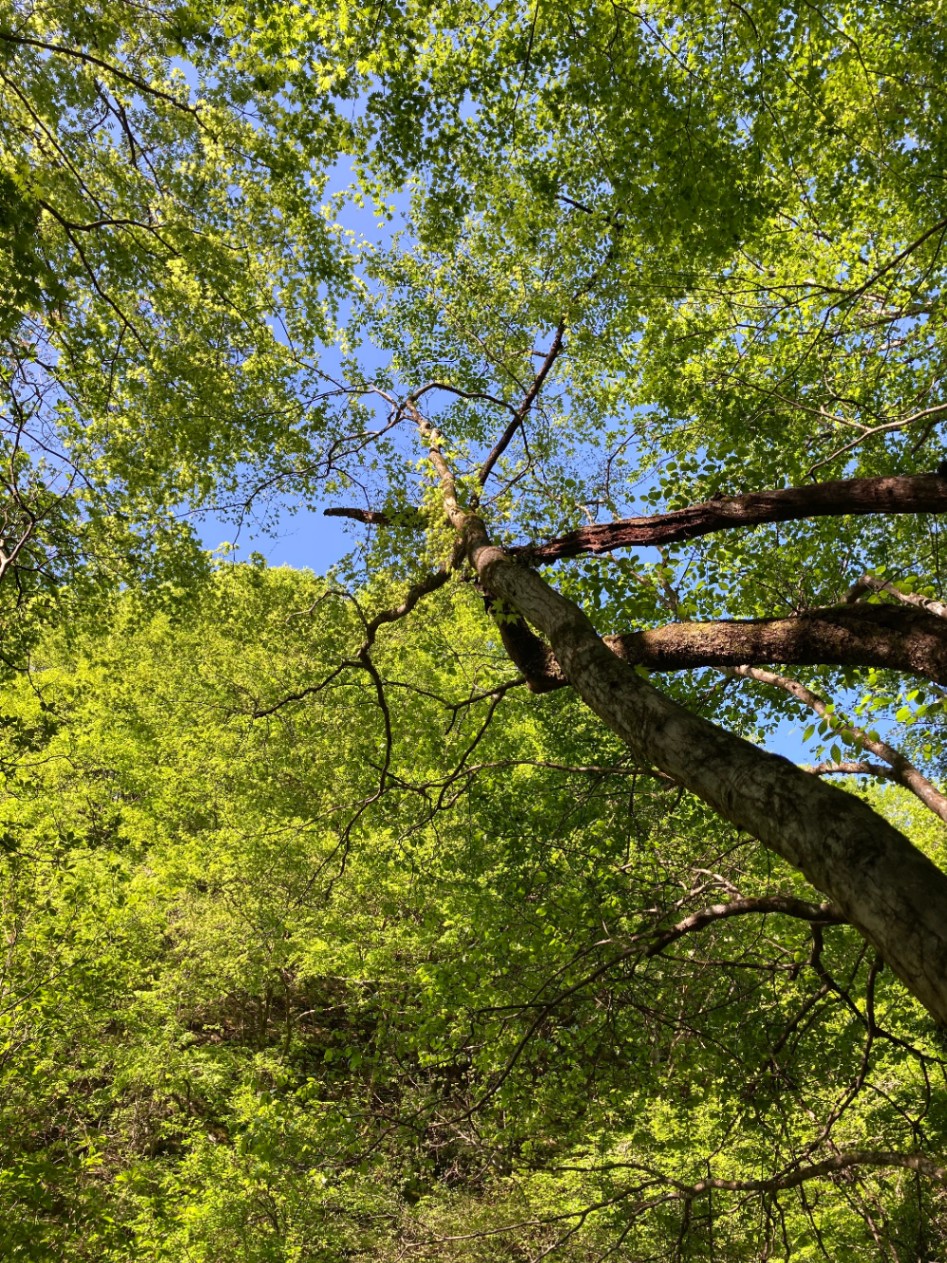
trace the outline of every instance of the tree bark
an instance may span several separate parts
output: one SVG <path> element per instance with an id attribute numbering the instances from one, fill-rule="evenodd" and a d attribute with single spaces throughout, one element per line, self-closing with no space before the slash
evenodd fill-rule
<path id="1" fill-rule="evenodd" d="M 825 516 L 947 512 L 947 478 L 933 474 L 925 475 L 844 480 L 718 498 L 664 514 L 628 518 L 609 523 L 584 527 L 539 545 L 526 545 L 509 549 L 511 556 L 521 556 L 531 564 L 547 563 L 588 553 L 601 554 L 623 547 L 670 544 L 726 529 Z"/>
<path id="2" fill-rule="evenodd" d="M 940 1023 L 947 1023 L 947 877 L 900 833 L 858 799 L 807 774 L 782 757 L 768 753 L 694 715 L 660 693 L 603 642 L 584 613 L 502 549 L 491 544 L 481 520 L 460 511 L 450 488 L 445 496 L 449 517 L 463 533 L 467 554 L 486 590 L 514 606 L 548 641 L 568 681 L 582 699 L 641 760 L 658 768 L 705 801 L 723 818 L 757 838 L 799 871 L 856 925 L 915 996 Z"/>
<path id="3" fill-rule="evenodd" d="M 856 666 L 882 668 L 924 676 L 937 683 L 947 684 L 947 621 L 921 609 L 881 605 L 846 605 L 813 610 L 791 618 L 674 623 L 645 631 L 604 636 L 604 643 L 623 661 L 658 671 L 769 664 Z M 517 657 L 510 643 L 508 649 L 536 692 L 550 691 L 567 683 L 550 650 L 536 638 L 526 657 L 529 633 L 521 638 L 521 657 Z M 505 643 L 517 633 L 513 628 L 504 637 Z"/>

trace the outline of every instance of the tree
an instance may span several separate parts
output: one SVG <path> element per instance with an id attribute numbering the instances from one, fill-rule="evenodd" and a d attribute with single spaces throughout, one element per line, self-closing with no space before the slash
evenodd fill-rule
<path id="1" fill-rule="evenodd" d="M 13 111 L 3 147 L 16 211 L 8 343 L 35 329 L 11 362 L 10 444 L 49 495 L 43 448 L 52 432 L 84 533 L 99 526 L 118 556 L 181 509 L 233 498 L 243 513 L 265 487 L 308 503 L 322 494 L 373 529 L 360 565 L 402 579 L 408 593 L 372 618 L 337 670 L 367 673 L 383 716 L 391 711 L 374 647 L 383 631 L 457 579 L 474 576 L 524 682 L 540 693 L 564 680 L 627 745 L 640 772 L 668 777 L 806 876 L 863 935 L 937 1022 L 947 1018 L 947 881 L 940 865 L 856 794 L 830 788 L 823 775 L 885 772 L 942 816 L 941 553 L 936 515 L 946 506 L 941 450 L 944 47 L 933 5 L 901 13 L 879 5 L 793 11 L 777 6 L 656 5 L 638 14 L 595 4 L 496 9 L 460 4 L 348 8 L 343 22 L 281 6 L 160 9 L 129 39 L 106 6 L 91 30 L 87 14 L 13 10 L 2 32 Z M 348 256 L 339 227 L 343 195 L 320 212 L 328 170 L 350 160 L 355 191 L 404 221 Z M 804 772 L 719 725 L 757 739 L 800 703 L 816 713 L 819 765 Z M 399 793 L 385 727 L 376 793 Z M 653 688 L 644 670 L 727 668 Z M 554 589 L 526 561 L 576 561 Z M 344 355 L 315 358 L 345 317 Z M 654 543 L 650 560 L 611 550 Z M 358 340 L 391 354 L 357 359 Z M 774 662 L 803 669 L 791 678 L 762 668 Z M 632 515 L 634 494 L 661 513 Z M 193 67 L 194 92 L 174 56 Z M 173 543 L 171 574 L 185 570 Z"/>
<path id="2" fill-rule="evenodd" d="M 445 35 L 414 63 L 409 94 L 395 75 L 379 103 L 381 137 L 408 127 L 404 106 L 420 92 L 432 110 L 428 186 L 418 199 L 415 254 L 392 250 L 372 268 L 381 292 L 369 305 L 380 340 L 407 343 L 395 366 L 412 384 L 404 396 L 387 388 L 392 425 L 416 423 L 459 546 L 452 563 L 469 562 L 486 589 L 542 631 L 567 679 L 636 752 L 796 864 L 846 912 L 936 1017 L 947 1013 L 941 907 L 947 888 L 935 867 L 847 797 L 687 718 L 602 650 L 590 624 L 491 546 L 477 510 L 482 488 L 500 480 L 490 508 L 532 535 L 560 525 L 564 498 L 620 513 L 608 456 L 598 479 L 573 475 L 617 413 L 637 412 L 611 434 L 615 453 L 635 437 L 637 465 L 683 460 L 672 495 L 699 480 L 718 489 L 736 458 L 771 486 L 773 464 L 789 482 L 831 466 L 851 473 L 935 466 L 931 450 L 940 412 L 933 290 L 944 223 L 935 201 L 922 221 L 917 208 L 932 197 L 931 98 L 917 93 L 941 47 L 926 23 L 898 33 L 860 14 L 857 36 L 844 34 L 854 15 L 795 19 L 765 7 L 758 13 L 693 21 L 683 37 L 672 9 L 641 24 L 595 10 L 528 23 L 526 14 L 455 44 Z M 903 508 L 942 506 L 942 480 L 931 474 L 919 482 L 861 483 L 786 496 L 792 517 L 811 506 Z M 720 594 L 722 568 L 702 582 L 717 589 L 709 602 L 680 589 L 682 562 L 670 554 L 657 571 L 675 613 L 740 608 L 733 582 Z M 788 606 L 794 615 L 844 599 L 835 562 Z M 860 532 L 855 580 L 888 559 L 889 542 Z M 457 28 L 457 9 L 418 16 L 412 34 Z M 421 413 L 440 392 L 457 401 L 432 420 Z M 883 78 L 896 72 L 903 89 L 884 107 Z M 544 328 L 550 331 L 535 374 L 528 366 Z M 525 137 L 514 123 L 527 102 L 534 121 Z M 462 94 L 474 94 L 476 123 L 463 119 Z M 534 435 L 525 429 L 541 398 L 546 413 Z M 867 738 L 823 718 L 836 735 Z M 507 417 L 491 436 L 490 408 Z M 809 641 L 796 654 L 824 659 Z"/>

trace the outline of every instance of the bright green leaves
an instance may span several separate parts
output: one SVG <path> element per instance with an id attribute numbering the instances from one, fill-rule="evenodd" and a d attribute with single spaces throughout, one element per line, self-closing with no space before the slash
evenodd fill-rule
<path id="1" fill-rule="evenodd" d="M 663 3 L 635 16 L 600 3 L 491 10 L 459 2 L 319 10 L 286 4 L 161 7 L 131 33 L 105 2 L 95 14 L 41 5 L 22 34 L 6 39 L 5 168 L 12 172 L 10 301 L 19 315 L 10 408 L 26 409 L 31 450 L 48 437 L 66 483 L 73 463 L 85 514 L 125 512 L 145 537 L 183 506 L 225 502 L 249 513 L 285 498 L 313 500 L 367 474 L 370 497 L 420 502 L 406 444 L 368 437 L 379 425 L 373 406 L 338 399 L 370 381 L 397 398 L 435 379 L 475 397 L 427 395 L 461 464 L 474 469 L 522 397 L 561 320 L 566 347 L 525 427 L 505 457 L 492 525 L 513 536 L 538 537 L 631 509 L 632 493 L 670 506 L 740 486 L 761 487 L 842 471 L 914 468 L 932 459 L 941 363 L 939 209 L 927 176 L 941 145 L 922 107 L 941 47 L 932 20 L 884 20 L 872 11 L 790 14 L 763 2 L 744 12 Z M 407 225 L 352 247 L 352 208 L 359 200 Z M 753 564 L 717 603 L 731 612 L 768 606 Z M 828 572 L 807 582 L 807 596 L 836 586 Z M 780 547 L 810 548 L 801 531 L 781 533 Z M 707 563 L 736 571 L 742 558 L 718 555 Z"/>
<path id="2" fill-rule="evenodd" d="M 105 3 L 93 10 L 39 5 L 16 27 L 1 27 L 3 108 L 0 126 L 0 237 L 6 245 L 0 288 L 0 333 L 5 339 L 3 406 L 5 450 L 30 463 L 31 474 L 78 524 L 67 548 L 45 511 L 35 532 L 38 545 L 59 558 L 49 573 L 71 575 L 84 559 L 103 576 L 113 568 L 108 537 L 129 536 L 123 580 L 169 565 L 179 586 L 198 565 L 193 536 L 175 523 L 183 506 L 217 505 L 228 496 L 246 505 L 262 483 L 271 488 L 301 468 L 325 429 L 317 362 L 322 343 L 332 340 L 332 308 L 350 284 L 339 240 L 320 210 L 326 169 L 339 148 L 332 125 L 310 130 L 306 154 L 295 136 L 248 111 L 240 77 L 221 55 L 227 46 L 205 5 L 160 5 L 131 27 L 123 8 Z M 159 563 L 154 541 L 177 540 Z"/>
<path id="3" fill-rule="evenodd" d="M 157 5 L 129 27 L 125 5 L 39 5 L 0 26 L 0 319 L 10 534 L 25 541 L 3 590 L 4 652 L 20 666 L 41 622 L 66 625 L 4 695 L 0 853 L 13 936 L 4 967 L 7 1183 L 12 1245 L 62 1256 L 290 1260 L 358 1252 L 382 1259 L 484 1226 L 474 1259 L 505 1221 L 531 1225 L 517 1245 L 538 1256 L 560 1230 L 532 1220 L 610 1201 L 575 1251 L 672 1258 L 682 1239 L 681 1180 L 759 1178 L 831 1143 L 915 1146 L 918 1081 L 936 1049 L 895 986 L 844 928 L 733 918 L 652 957 L 638 950 L 652 930 L 721 900 L 785 890 L 812 897 L 795 876 L 615 747 L 565 691 L 542 700 L 493 689 L 513 675 L 471 585 L 450 585 L 380 634 L 369 663 L 360 652 L 367 612 L 403 598 L 402 581 L 449 555 L 439 491 L 402 402 L 411 391 L 441 430 L 463 494 L 511 417 L 523 421 L 480 497 L 496 539 L 539 539 L 596 520 L 827 476 L 934 469 L 943 404 L 942 42 L 931 10 L 656 4 L 633 14 L 610 4 L 299 4 Z M 937 523 L 904 518 L 796 523 L 575 565 L 561 583 L 611 632 L 695 618 L 795 616 L 840 601 L 866 569 L 937 595 L 945 566 Z M 248 515 L 351 490 L 395 519 L 339 577 L 372 577 L 350 591 L 258 566 L 207 575 L 181 514 L 206 505 Z M 869 740 L 893 719 L 928 770 L 942 758 L 942 697 L 888 675 L 809 668 L 806 683 L 841 691 L 804 735 L 836 763 Z M 704 673 L 668 685 L 686 703 L 756 738 L 795 704 Z M 753 1258 L 771 1209 L 749 1200 L 730 1203 L 717 1237 L 693 1226 L 690 1253 Z M 869 1256 L 869 1221 L 824 1185 L 823 1252 Z M 644 1172 L 675 1194 L 634 1225 L 628 1181 Z M 787 1238 L 816 1253 L 814 1201 L 783 1203 Z M 881 1028 L 918 1041 L 917 1057 L 858 1021 L 872 986 Z M 527 416 L 521 404 L 559 334 L 562 349 Z M 871 1071 L 874 1093 L 852 1102 L 850 1085 Z M 942 1117 L 930 1110 L 929 1143 L 943 1147 Z"/>
<path id="4" fill-rule="evenodd" d="M 521 1224 L 502 1244 L 539 1250 L 571 1220 L 541 1221 L 608 1200 L 574 1237 L 574 1261 L 624 1240 L 651 1254 L 670 1251 L 682 1228 L 673 1201 L 638 1214 L 625 1192 L 641 1167 L 668 1189 L 706 1177 L 754 1181 L 819 1141 L 824 1119 L 844 1100 L 832 1134 L 839 1147 L 910 1148 L 922 1073 L 903 1040 L 935 1058 L 928 1031 L 887 970 L 873 979 L 876 1020 L 897 1037 L 865 1047 L 863 1026 L 814 967 L 810 926 L 783 916 L 728 918 L 647 957 L 651 931 L 714 903 L 780 891 L 813 897 L 790 871 L 676 790 L 626 765 L 625 753 L 565 691 L 536 702 L 519 689 L 481 698 L 512 672 L 484 631 L 479 601 L 466 585 L 443 589 L 381 632 L 372 653 L 390 712 L 392 740 L 385 793 L 378 794 L 387 730 L 371 677 L 352 657 L 365 631 L 354 602 L 314 576 L 256 566 L 224 568 L 175 622 L 125 598 L 110 624 L 44 647 L 32 676 L 4 688 L 0 812 L 0 885 L 9 933 L 0 979 L 1 1240 L 5 1249 L 72 1263 L 95 1251 L 114 1260 L 232 1257 L 279 1263 L 354 1251 L 393 1261 L 409 1242 Z M 872 965 L 854 931 L 825 926 L 817 966 L 859 995 Z M 721 1191 L 714 1241 L 751 1259 L 760 1240 L 759 1207 Z M 864 1247 L 864 1224 L 827 1181 L 823 1241 Z M 358 600 L 367 614 L 401 591 L 382 577 Z M 807 1206 L 786 1197 L 787 1231 L 805 1241 Z M 942 1143 L 943 1119 L 933 1107 L 923 1121 L 931 1146 Z M 881 1178 L 872 1187 L 894 1214 L 903 1199 Z M 923 833 L 898 798 L 878 804 Z M 850 1097 L 858 1073 L 883 1090 Z"/>
<path id="5" fill-rule="evenodd" d="M 40 241 L 41 210 L 38 204 L 23 193 L 14 175 L 0 168 L 0 254 L 3 270 L 0 274 L 0 338 L 6 338 L 14 331 L 24 312 L 49 311 L 66 293 L 43 254 Z"/>

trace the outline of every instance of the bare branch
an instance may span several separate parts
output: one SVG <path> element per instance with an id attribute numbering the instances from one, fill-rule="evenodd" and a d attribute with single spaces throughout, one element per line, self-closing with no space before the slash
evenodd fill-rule
<path id="1" fill-rule="evenodd" d="M 347 660 L 339 664 L 324 680 L 317 684 L 283 696 L 280 700 L 269 706 L 256 708 L 251 712 L 254 719 L 267 717 L 277 712 L 285 706 L 317 695 L 323 691 L 345 670 L 354 665 L 351 661 Z"/>
<path id="2" fill-rule="evenodd" d="M 411 399 L 415 405 L 427 393 L 434 390 L 442 391 L 453 395 L 467 401 L 489 402 L 510 412 L 515 416 L 518 410 L 514 405 L 490 393 L 478 391 L 467 391 L 446 382 L 435 380 L 412 392 Z"/>
<path id="3" fill-rule="evenodd" d="M 857 1150 L 835 1154 L 819 1162 L 796 1168 L 784 1174 L 767 1179 L 749 1180 L 730 1180 L 715 1178 L 700 1181 L 685 1190 L 695 1197 L 714 1189 L 729 1191 L 771 1192 L 794 1188 L 810 1180 L 823 1178 L 858 1167 L 892 1168 L 913 1170 L 940 1184 L 947 1183 L 947 1170 L 922 1153 L 905 1154 L 889 1151 L 871 1151 Z"/>
<path id="4" fill-rule="evenodd" d="M 557 328 L 550 349 L 542 365 L 511 420 L 478 471 L 477 478 L 479 484 L 483 486 L 495 466 L 528 414 L 563 347 L 563 342 L 565 331 L 565 320 L 561 319 Z"/>
<path id="5" fill-rule="evenodd" d="M 346 518 L 370 525 L 385 526 L 408 526 L 420 529 L 424 524 L 424 518 L 419 512 L 413 511 L 414 517 L 404 516 L 410 520 L 396 522 L 391 515 L 383 511 L 364 509 L 356 507 L 331 507 L 323 510 L 323 516 Z"/>
<path id="6" fill-rule="evenodd" d="M 384 625 L 401 620 L 409 614 L 423 597 L 443 587 L 449 580 L 457 560 L 456 552 L 445 566 L 431 573 L 411 586 L 404 598 L 399 604 L 379 612 L 366 624 L 366 640 L 362 648 L 366 649 L 371 647 L 380 628 Z"/>

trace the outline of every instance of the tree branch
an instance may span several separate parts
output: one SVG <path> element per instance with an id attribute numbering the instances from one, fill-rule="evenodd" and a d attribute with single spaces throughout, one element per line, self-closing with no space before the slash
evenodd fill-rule
<path id="1" fill-rule="evenodd" d="M 737 900 L 703 909 L 664 931 L 649 928 L 632 935 L 628 946 L 598 965 L 589 973 L 547 1001 L 537 1001 L 521 1006 L 524 1010 L 535 1006 L 537 1013 L 517 1043 L 506 1063 L 492 1083 L 467 1110 L 439 1123 L 441 1127 L 469 1119 L 495 1096 L 514 1068 L 530 1041 L 550 1014 L 565 1001 L 606 975 L 618 965 L 630 960 L 653 957 L 671 942 L 689 933 L 699 931 L 715 921 L 735 916 L 781 914 L 805 920 L 819 927 L 826 924 L 845 924 L 848 920 L 840 910 L 830 903 L 815 904 L 790 896 L 765 896 Z M 655 942 L 647 945 L 647 940 L 657 937 Z"/>
<path id="2" fill-rule="evenodd" d="M 846 924 L 846 918 L 830 903 L 815 904 L 792 896 L 766 896 L 762 897 L 735 899 L 729 902 L 710 906 L 690 915 L 667 930 L 657 932 L 656 941 L 648 947 L 645 955 L 651 957 L 658 954 L 668 945 L 689 933 L 701 930 L 713 922 L 737 916 L 780 914 L 822 925 L 829 924 Z"/>
<path id="3" fill-rule="evenodd" d="M 604 636 L 603 641 L 621 661 L 650 670 L 667 671 L 766 664 L 860 666 L 910 672 L 947 685 L 947 623 L 924 611 L 880 605 L 862 605 L 819 608 L 792 618 L 673 623 L 645 631 Z M 519 625 L 500 623 L 498 630 L 512 660 L 523 673 L 532 692 L 541 693 L 565 687 L 568 683 L 551 650 L 521 620 Z"/>
<path id="4" fill-rule="evenodd" d="M 698 503 L 669 513 L 629 518 L 609 523 L 584 527 L 539 545 L 523 545 L 508 549 L 511 556 L 520 556 L 530 564 L 547 563 L 584 554 L 603 554 L 622 547 L 666 544 L 691 539 L 722 530 L 815 517 L 876 514 L 947 513 L 947 479 L 935 474 L 829 481 L 806 486 L 755 492 Z"/>
<path id="5" fill-rule="evenodd" d="M 947 219 L 942 219 L 929 228 L 918 238 L 907 246 L 874 273 L 861 285 L 854 289 L 845 292 L 842 299 L 835 303 L 833 307 L 838 307 L 859 297 L 866 293 L 876 281 L 907 258 L 929 239 L 936 234 L 947 232 Z"/>
<path id="6" fill-rule="evenodd" d="M 600 555 L 629 546 L 656 546 L 696 538 L 719 531 L 814 517 L 881 514 L 947 513 L 947 478 L 936 474 L 844 480 L 716 498 L 667 513 L 629 518 L 584 527 L 543 543 L 512 546 L 506 551 L 530 564 L 546 564 L 586 554 Z M 900 600 L 916 604 L 947 618 L 947 606 L 900 591 L 866 574 L 845 598 L 852 604 L 866 587 L 887 592 Z M 323 515 L 345 517 L 377 526 L 404 525 L 383 512 L 351 507 L 323 509 Z M 419 514 L 416 525 L 424 524 Z"/>
<path id="7" fill-rule="evenodd" d="M 478 471 L 477 478 L 479 485 L 483 486 L 498 461 L 527 416 L 563 347 L 563 342 L 565 331 L 565 319 L 561 319 L 558 325 L 549 351 L 542 365 L 511 420 Z"/>
<path id="8" fill-rule="evenodd" d="M 456 533 L 457 543 L 486 592 L 508 603 L 546 639 L 566 678 L 584 703 L 628 746 L 637 760 L 666 774 L 707 803 L 721 818 L 746 831 L 797 870 L 833 901 L 936 1020 L 947 1023 L 947 874 L 867 804 L 696 715 L 661 693 L 609 650 L 584 612 L 489 538 L 483 520 L 460 505 L 455 477 L 441 450 L 443 436 L 415 411 L 418 428 L 439 481 L 445 515 Z M 871 491 L 872 512 L 903 503 L 897 492 L 914 487 L 947 509 L 947 480 L 934 475 L 920 478 L 855 480 L 838 486 Z M 765 498 L 808 497 L 808 490 L 766 493 Z M 826 485 L 812 490 L 824 496 Z"/>
<path id="9" fill-rule="evenodd" d="M 936 1019 L 947 1022 L 947 876 L 902 834 L 865 803 L 701 718 L 660 693 L 605 645 L 582 610 L 489 540 L 482 520 L 458 510 L 456 499 L 445 496 L 445 511 L 463 539 L 469 559 L 484 587 L 516 608 L 547 639 L 566 677 L 584 702 L 629 747 L 636 758 L 664 772 L 710 805 L 719 816 L 746 831 L 806 876 L 877 949 L 898 976 Z"/>
<path id="10" fill-rule="evenodd" d="M 741 1192 L 773 1192 L 794 1188 L 808 1181 L 847 1171 L 855 1167 L 894 1168 L 913 1170 L 938 1183 L 947 1183 L 947 1170 L 925 1155 L 918 1153 L 905 1154 L 889 1151 L 871 1151 L 857 1150 L 834 1154 L 828 1158 L 768 1179 L 746 1180 L 730 1180 L 718 1178 L 708 1178 L 686 1188 L 688 1194 L 694 1196 L 708 1192 L 712 1189 Z"/>
<path id="11" fill-rule="evenodd" d="M 947 822 L 947 798 L 898 750 L 835 714 L 824 700 L 799 682 L 762 669 L 748 666 L 724 668 L 730 674 L 752 679 L 779 689 L 795 697 L 820 717 L 829 721 L 839 738 L 867 749 L 891 768 L 891 778 L 914 794 L 938 817 Z"/>
<path id="12" fill-rule="evenodd" d="M 947 604 L 920 594 L 905 592 L 891 582 L 866 573 L 854 583 L 845 597 L 846 603 L 853 603 L 869 592 L 884 593 L 905 604 L 918 607 L 941 619 L 947 619 Z"/>
<path id="13" fill-rule="evenodd" d="M 606 642 L 623 660 L 655 670 L 675 670 L 708 666 L 730 666 L 774 662 L 807 665 L 866 666 L 912 672 L 938 682 L 947 682 L 947 623 L 923 611 L 879 605 L 829 607 L 813 610 L 791 618 L 675 623 L 647 631 L 606 638 Z"/>
<path id="14" fill-rule="evenodd" d="M 323 516 L 346 518 L 366 524 L 387 527 L 404 527 L 421 530 L 426 523 L 423 514 L 412 506 L 400 512 L 395 514 L 379 510 L 364 509 L 357 507 L 331 507 L 323 510 Z"/>
<path id="15" fill-rule="evenodd" d="M 79 61 L 92 66 L 130 85 L 141 92 L 165 101 L 178 110 L 196 116 L 198 112 L 195 107 L 133 74 L 85 50 L 14 34 L 8 31 L 0 31 L 0 41 L 26 47 L 31 47 L 46 53 L 56 53 Z"/>
<path id="16" fill-rule="evenodd" d="M 683 1202 L 686 1206 L 697 1198 L 711 1195 L 714 1191 L 771 1194 L 799 1187 L 809 1181 L 828 1178 L 861 1167 L 880 1169 L 889 1168 L 911 1170 L 939 1184 L 947 1184 L 947 1170 L 921 1152 L 901 1153 L 895 1151 L 851 1150 L 836 1153 L 819 1162 L 796 1166 L 786 1172 L 767 1178 L 737 1180 L 711 1176 L 688 1185 L 645 1164 L 633 1162 L 607 1165 L 611 1171 L 622 1167 L 648 1178 L 612 1196 L 577 1210 L 536 1217 L 476 1231 L 433 1238 L 426 1245 L 469 1241 L 572 1220 L 584 1223 L 592 1213 L 623 1203 L 632 1202 L 628 1212 L 634 1219 L 669 1202 Z M 644 1199 L 641 1195 L 644 1189 L 657 1187 L 664 1190 Z M 593 1175 L 597 1168 L 590 1166 L 578 1169 Z"/>
<path id="17" fill-rule="evenodd" d="M 805 770 L 814 775 L 868 775 L 897 782 L 898 776 L 891 767 L 879 764 L 873 764 L 866 761 L 858 761 L 845 760 L 838 762 L 825 762 L 818 764 L 805 766 Z"/>
<path id="18" fill-rule="evenodd" d="M 411 612 L 422 598 L 444 586 L 449 580 L 456 557 L 456 553 L 445 566 L 428 574 L 411 586 L 403 599 L 398 605 L 381 610 L 369 620 L 365 618 L 359 606 L 355 603 L 365 628 L 365 637 L 354 658 L 345 660 L 325 678 L 317 684 L 286 695 L 268 706 L 255 708 L 252 713 L 252 718 L 265 718 L 275 713 L 285 706 L 319 694 L 337 678 L 343 670 L 358 667 L 368 671 L 377 688 L 380 684 L 380 679 L 370 659 L 370 653 L 378 632 L 383 625 L 401 620 Z M 349 595 L 335 591 L 324 595 Z"/>

